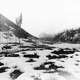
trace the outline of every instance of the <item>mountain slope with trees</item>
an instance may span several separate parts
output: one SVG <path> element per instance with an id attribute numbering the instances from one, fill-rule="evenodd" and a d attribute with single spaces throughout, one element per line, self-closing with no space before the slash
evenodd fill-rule
<path id="1" fill-rule="evenodd" d="M 72 29 L 61 32 L 56 34 L 52 36 L 53 35 L 49 36 L 51 35 L 44 36 L 39 39 L 44 40 L 49 43 L 55 43 L 60 42 L 73 43 L 80 43 L 80 28 L 76 28 L 78 29 Z"/>

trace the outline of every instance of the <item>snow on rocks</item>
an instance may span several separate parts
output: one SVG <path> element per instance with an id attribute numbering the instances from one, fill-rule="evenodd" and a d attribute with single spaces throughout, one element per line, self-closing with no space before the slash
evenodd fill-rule
<path id="1" fill-rule="evenodd" d="M 78 51 L 74 51 L 73 53 L 69 54 L 67 54 L 68 52 L 69 51 L 70 53 L 70 50 L 71 50 L 71 53 L 73 50 L 73 49 L 69 49 L 66 48 L 65 50 L 60 48 L 61 49 L 57 48 L 56 49 L 50 50 L 45 49 L 43 50 L 36 49 L 32 51 L 28 50 L 29 51 L 22 51 L 14 53 L 16 54 L 20 55 L 16 57 L 11 56 L 7 57 L 6 56 L 2 57 L 1 55 L 0 62 L 2 63 L 0 67 L 0 68 L 3 67 L 8 68 L 10 69 L 6 69 L 5 72 L 1 73 L 0 74 L 0 78 L 2 78 L 2 73 L 4 75 L 6 75 L 6 80 L 10 80 L 14 78 L 16 79 L 14 80 L 80 80 L 79 75 L 80 77 L 80 69 L 79 71 L 80 65 L 80 52 Z M 53 56 L 55 55 L 62 56 L 64 55 L 64 51 L 65 51 L 66 54 L 65 54 L 66 56 L 67 55 L 67 58 L 63 57 L 62 59 L 62 57 L 58 58 L 59 57 L 52 58 L 50 59 L 47 57 L 48 55 Z M 15 74 L 15 73 L 17 69 L 18 71 L 17 76 L 12 76 L 17 74 Z M 60 54 L 62 50 L 63 53 L 61 54 L 60 55 L 58 51 L 59 51 L 60 49 Z M 62 73 L 63 73 L 66 71 L 68 72 L 66 73 L 65 74 L 65 76 Z M 56 50 L 58 54 L 54 54 L 54 53 Z M 13 53 L 11 54 L 11 53 L 8 54 L 10 54 L 12 55 L 13 54 L 15 54 Z M 35 68 L 39 68 L 37 69 L 33 69 Z M 61 72 L 59 71 L 64 71 L 61 73 Z M 26 57 L 23 56 L 26 55 Z M 10 75 L 11 73 L 12 77 Z M 67 74 L 69 73 L 70 75 Z M 0 79 L 2 80 L 4 79 Z M 74 57 L 71 57 L 72 56 Z M 40 71 L 39 69 L 40 68 Z M 67 51 L 67 53 L 66 52 Z"/>

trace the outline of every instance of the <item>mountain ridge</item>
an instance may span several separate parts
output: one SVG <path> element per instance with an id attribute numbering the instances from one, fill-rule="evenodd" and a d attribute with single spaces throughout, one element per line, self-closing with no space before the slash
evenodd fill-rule
<path id="1" fill-rule="evenodd" d="M 23 29 L 18 26 L 7 18 L 1 14 L 0 15 L 0 31 L 4 31 L 9 30 L 9 26 L 10 26 L 15 29 L 13 32 L 17 37 L 22 38 L 32 37 L 33 38 L 38 39 L 38 38 L 30 34 Z"/>
<path id="2" fill-rule="evenodd" d="M 39 38 L 42 40 L 46 42 L 47 43 L 56 43 L 60 42 L 71 43 L 80 43 L 80 28 L 76 28 L 78 29 L 71 29 L 63 31 L 54 35 L 54 33 L 52 37 L 52 35 L 47 35 Z"/>

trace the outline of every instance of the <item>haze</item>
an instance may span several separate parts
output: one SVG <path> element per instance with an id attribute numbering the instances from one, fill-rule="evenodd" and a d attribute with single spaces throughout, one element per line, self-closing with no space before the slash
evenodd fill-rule
<path id="1" fill-rule="evenodd" d="M 23 20 L 22 27 L 23 28 L 28 32 L 34 35 L 35 36 L 39 36 L 39 34 L 44 33 L 48 33 L 53 34 L 59 32 L 63 30 L 68 29 L 74 27 L 72 28 L 76 28 L 80 26 L 80 0 L 1 0 L 0 3 L 0 13 L 2 14 L 14 22 L 15 22 L 15 18 L 18 17 L 21 12 L 22 12 L 23 16 Z"/>

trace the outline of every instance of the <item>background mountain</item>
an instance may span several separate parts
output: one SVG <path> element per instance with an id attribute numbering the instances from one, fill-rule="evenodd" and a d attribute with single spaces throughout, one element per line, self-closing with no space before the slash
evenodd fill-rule
<path id="1" fill-rule="evenodd" d="M 51 43 L 61 42 L 74 43 L 80 43 L 80 28 L 76 28 L 78 29 L 72 29 L 68 30 L 58 33 L 57 34 L 52 36 L 53 35 L 47 35 L 40 37 L 41 40 L 45 40 L 46 42 Z"/>

